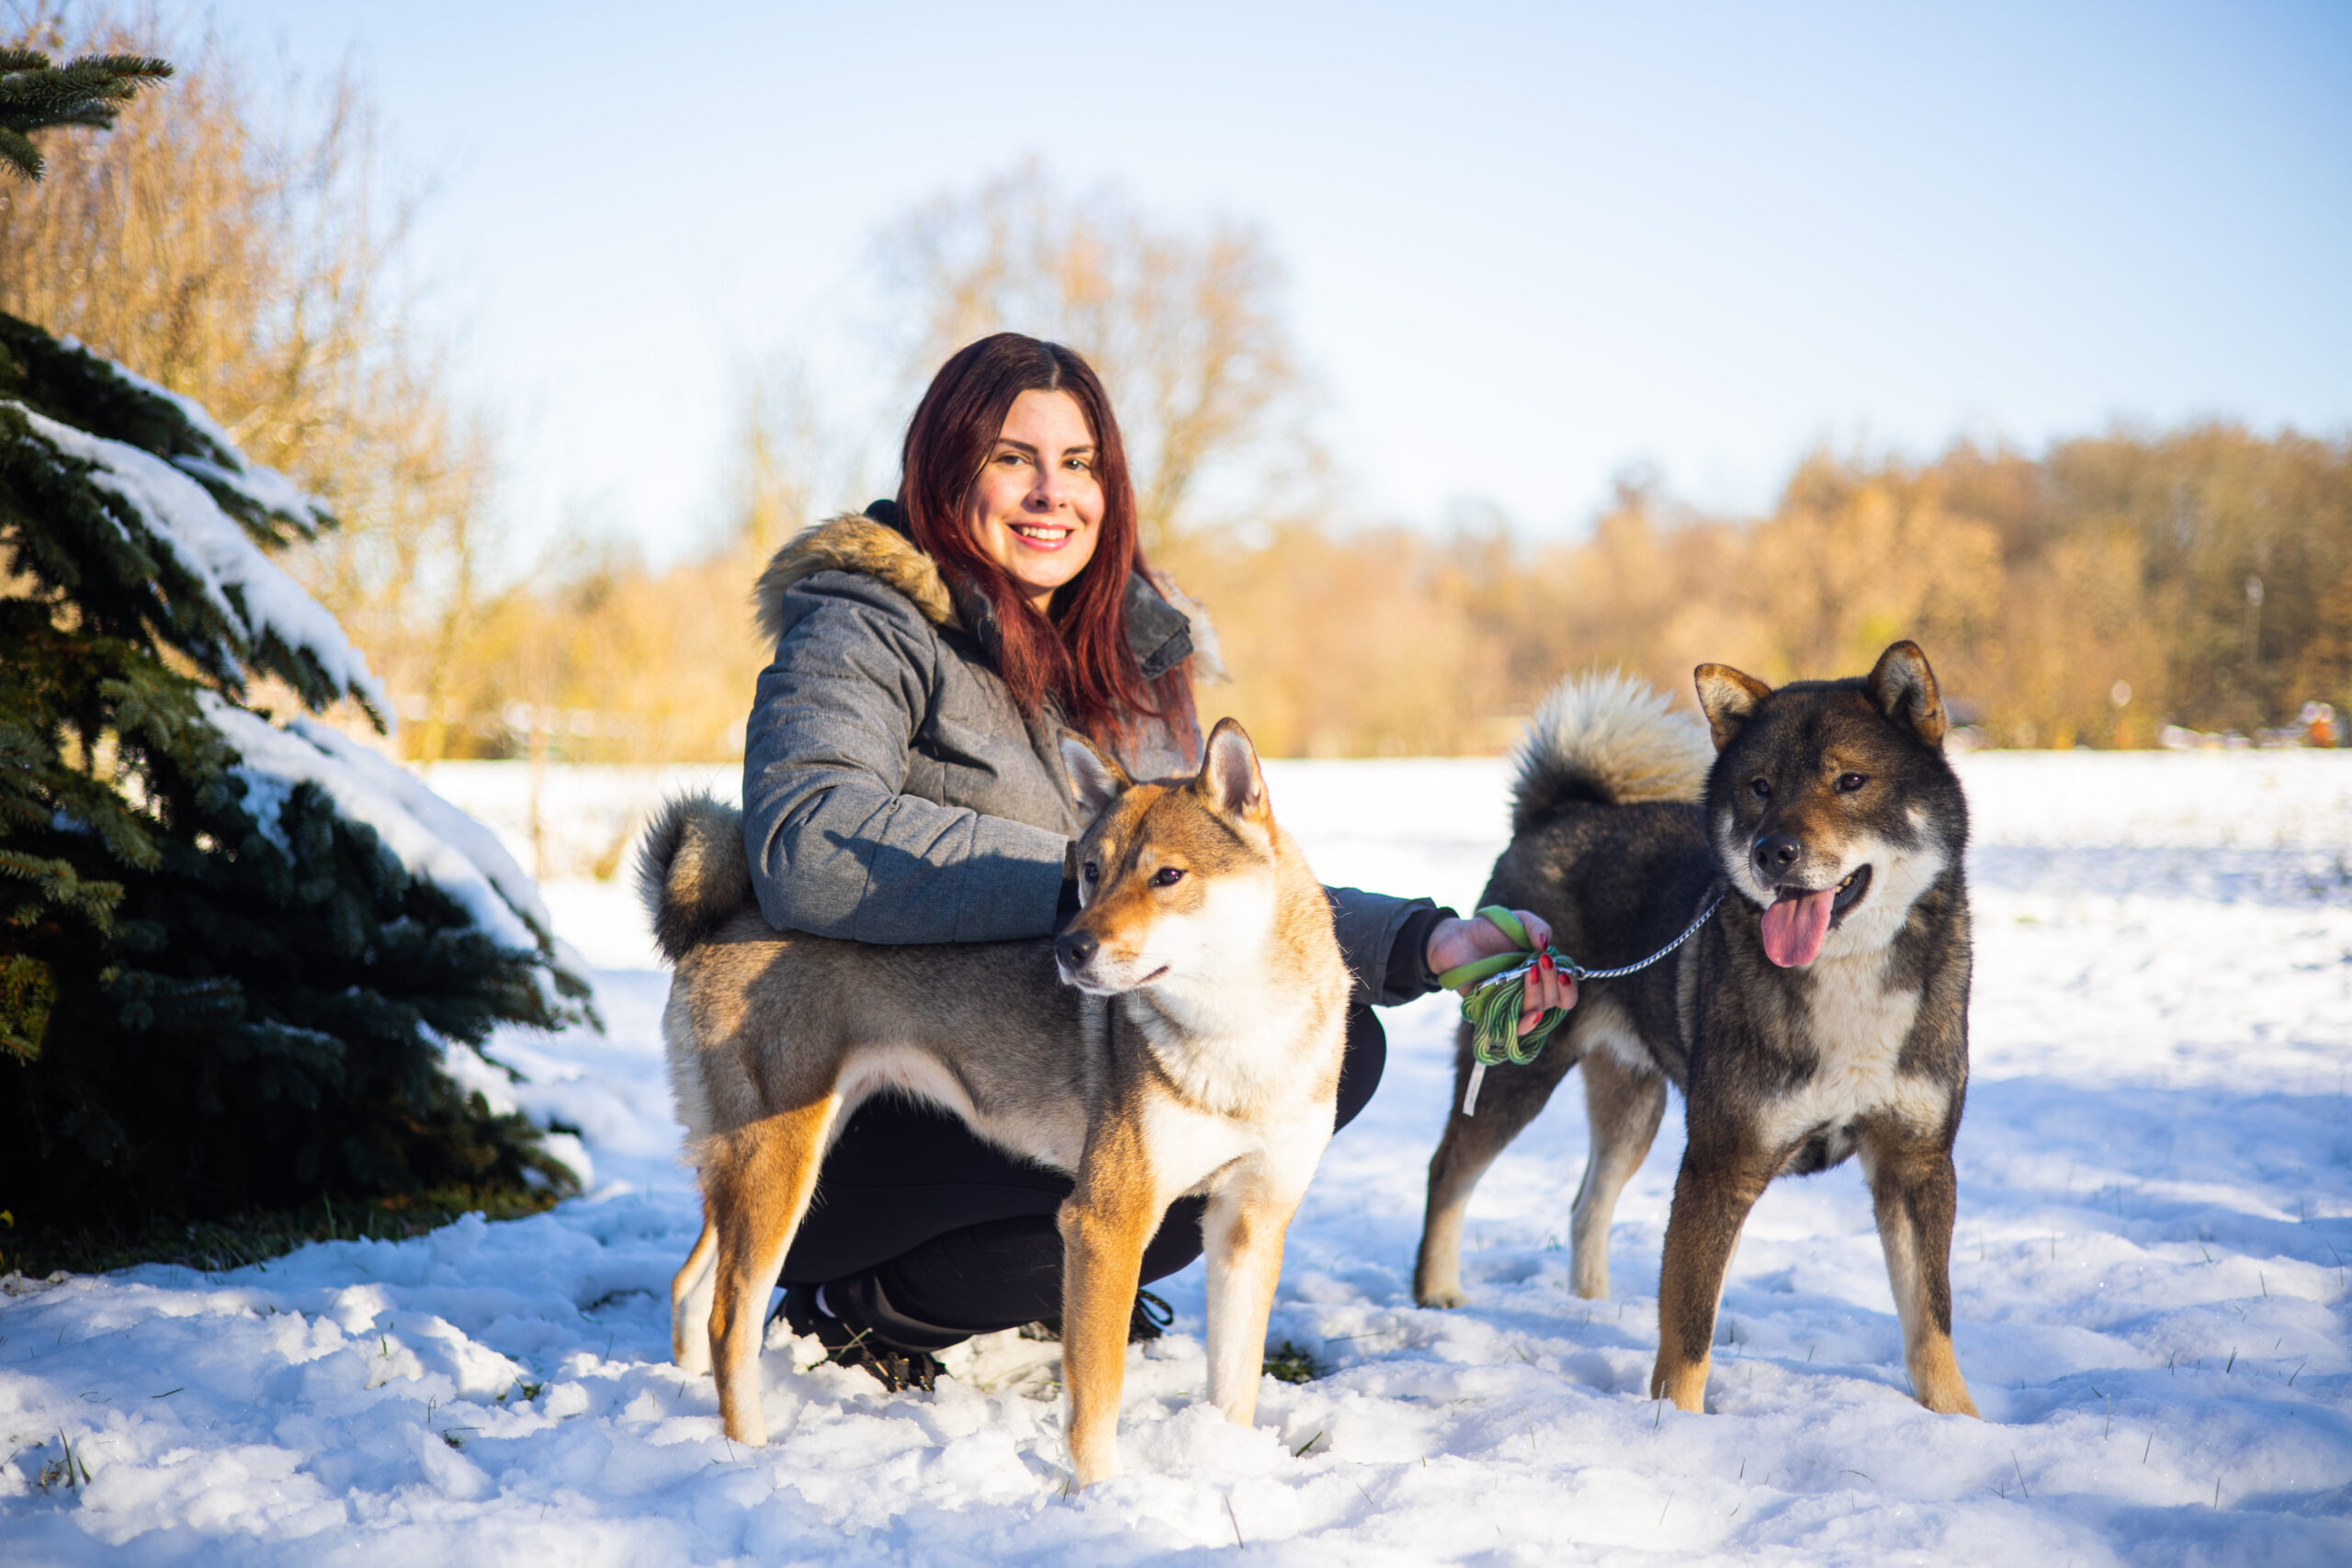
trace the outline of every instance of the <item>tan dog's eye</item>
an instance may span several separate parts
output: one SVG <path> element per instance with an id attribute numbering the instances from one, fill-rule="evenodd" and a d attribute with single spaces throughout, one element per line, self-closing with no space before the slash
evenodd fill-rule
<path id="1" fill-rule="evenodd" d="M 1868 782 L 1866 776 L 1860 773 L 1850 772 L 1842 774 L 1837 779 L 1835 786 L 1839 793 L 1852 793 L 1860 789 Z"/>
<path id="2" fill-rule="evenodd" d="M 1749 788 L 1758 798 L 1770 798 L 1771 791 L 1769 782 L 1760 776 L 1752 780 Z"/>
<path id="3" fill-rule="evenodd" d="M 1089 860 L 1082 867 L 1082 874 L 1085 883 L 1093 884 L 1099 880 L 1099 863 Z"/>
<path id="4" fill-rule="evenodd" d="M 1185 873 L 1182 869 L 1170 866 L 1162 868 L 1156 872 L 1151 879 L 1151 885 L 1155 886 L 1171 886 L 1182 879 Z"/>

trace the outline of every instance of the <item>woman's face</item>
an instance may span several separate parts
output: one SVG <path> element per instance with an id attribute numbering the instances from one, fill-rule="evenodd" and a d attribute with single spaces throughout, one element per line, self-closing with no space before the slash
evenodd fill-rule
<path id="1" fill-rule="evenodd" d="M 1041 614 L 1047 610 L 1054 592 L 1078 576 L 1095 552 L 1104 504 L 1093 437 L 1080 404 L 1066 391 L 1027 390 L 1017 395 L 991 452 L 966 502 L 966 524 L 978 548 L 1007 573 Z"/>

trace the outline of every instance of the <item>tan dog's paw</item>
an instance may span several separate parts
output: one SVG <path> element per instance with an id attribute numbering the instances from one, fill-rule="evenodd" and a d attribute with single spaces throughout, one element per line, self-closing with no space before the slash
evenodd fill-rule
<path id="1" fill-rule="evenodd" d="M 1684 1362 L 1670 1367 L 1662 1360 L 1654 1371 L 1650 1393 L 1653 1399 L 1669 1399 L 1681 1410 L 1691 1413 L 1703 1413 L 1703 1398 L 1711 1363 L 1704 1361 Z"/>

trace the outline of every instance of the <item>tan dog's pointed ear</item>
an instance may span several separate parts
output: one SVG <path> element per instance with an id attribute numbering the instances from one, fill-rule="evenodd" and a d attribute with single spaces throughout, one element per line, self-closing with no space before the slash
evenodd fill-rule
<path id="1" fill-rule="evenodd" d="M 1134 783 L 1117 761 L 1084 737 L 1065 728 L 1060 737 L 1059 748 L 1078 806 L 1090 820 L 1098 816 Z"/>
<path id="2" fill-rule="evenodd" d="M 1226 816 L 1263 822 L 1269 814 L 1267 793 L 1255 749 L 1243 728 L 1229 716 L 1219 720 L 1206 742 L 1204 763 L 1193 785 L 1216 809 Z"/>
<path id="3" fill-rule="evenodd" d="M 1707 717 L 1713 743 L 1719 752 L 1725 748 L 1772 690 L 1768 685 L 1729 666 L 1709 663 L 1698 666 L 1694 671 L 1694 683 L 1700 704 Z"/>
<path id="4" fill-rule="evenodd" d="M 1905 639 L 1890 646 L 1881 656 L 1866 683 L 1874 704 L 1892 723 L 1910 729 L 1929 746 L 1940 747 L 1948 728 L 1948 716 L 1926 656 L 1916 643 Z"/>

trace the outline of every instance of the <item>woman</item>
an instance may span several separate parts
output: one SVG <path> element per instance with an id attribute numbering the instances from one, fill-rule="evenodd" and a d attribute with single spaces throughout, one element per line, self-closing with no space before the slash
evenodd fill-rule
<path id="1" fill-rule="evenodd" d="M 762 911 L 779 929 L 885 944 L 1001 941 L 1048 935 L 1077 909 L 1070 854 L 1081 829 L 1055 744 L 1065 725 L 1091 736 L 1142 779 L 1195 771 L 1202 739 L 1190 686 L 1205 636 L 1170 581 L 1143 564 L 1121 436 L 1099 379 L 1080 357 L 1062 346 L 1007 333 L 969 344 L 942 367 L 910 423 L 898 498 L 807 531 L 778 552 L 758 585 L 759 621 L 776 655 L 761 677 L 748 730 L 743 800 L 747 847 Z M 831 1152 L 783 1269 L 790 1324 L 894 1385 L 931 1382 L 934 1353 L 971 1335 L 1058 1316 L 1062 1251 L 1054 1216 L 1070 1181 L 983 1145 L 948 1113 L 887 1097 L 860 1107 Z M 1369 1005 L 1399 1003 L 1433 989 L 1433 974 L 1513 944 L 1493 926 L 1418 900 L 1331 889 L 1339 939 L 1358 984 L 1336 1119 L 1344 1127 L 1369 1100 L 1385 1061 L 1385 1038 Z M 1173 1206 L 1144 1258 L 1145 1283 L 1179 1270 L 1201 1252 L 1199 1200 Z M 1523 1027 L 1573 996 L 1547 962 L 1532 979 Z M 1138 1305 L 1137 1334 L 1159 1332 Z M 1522 914 L 1539 942 L 1550 932 Z"/>

